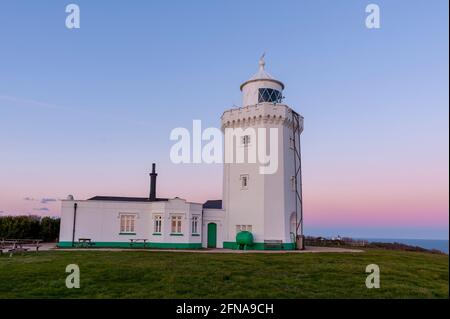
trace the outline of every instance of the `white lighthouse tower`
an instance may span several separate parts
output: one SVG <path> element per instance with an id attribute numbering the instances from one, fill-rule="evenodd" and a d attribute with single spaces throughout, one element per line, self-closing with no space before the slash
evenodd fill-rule
<path id="1" fill-rule="evenodd" d="M 226 213 L 224 224 L 224 248 L 237 248 L 236 235 L 245 230 L 253 235 L 252 249 L 288 249 L 303 248 L 303 225 L 301 179 L 300 135 L 303 130 L 303 117 L 282 102 L 283 96 L 284 84 L 266 72 L 264 56 L 259 60 L 259 70 L 253 77 L 241 85 L 243 101 L 242 107 L 226 110 L 222 116 L 222 128 L 225 133 L 225 151 L 223 191 L 223 208 Z M 269 164 L 261 158 L 263 147 L 271 160 Z M 241 150 L 245 155 L 244 161 L 239 161 L 236 155 Z M 226 160 L 231 150 L 233 161 Z M 226 145 L 233 145 L 234 152 Z M 265 171 L 260 167 L 266 167 Z"/>

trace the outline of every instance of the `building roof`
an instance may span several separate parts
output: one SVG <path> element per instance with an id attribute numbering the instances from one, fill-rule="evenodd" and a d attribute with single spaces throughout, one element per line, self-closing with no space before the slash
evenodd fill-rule
<path id="1" fill-rule="evenodd" d="M 89 199 L 87 200 L 104 201 L 114 201 L 133 202 L 153 202 L 147 197 L 125 197 L 105 196 L 96 196 Z M 166 198 L 157 198 L 153 201 L 168 201 L 168 199 Z"/>
<path id="2" fill-rule="evenodd" d="M 203 208 L 206 209 L 222 209 L 222 200 L 208 200 L 203 204 Z"/>
<path id="3" fill-rule="evenodd" d="M 259 62 L 259 71 L 248 80 L 241 84 L 240 89 L 242 90 L 243 87 L 247 84 L 251 82 L 259 81 L 263 80 L 268 81 L 272 81 L 278 83 L 284 90 L 284 84 L 280 81 L 276 79 L 265 70 L 265 64 L 264 55 L 266 54 L 263 54 L 260 59 Z"/>

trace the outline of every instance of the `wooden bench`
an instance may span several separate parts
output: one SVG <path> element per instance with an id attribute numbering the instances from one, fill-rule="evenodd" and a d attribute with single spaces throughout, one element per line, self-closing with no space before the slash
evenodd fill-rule
<path id="1" fill-rule="evenodd" d="M 283 249 L 282 240 L 264 240 L 264 249 L 269 250 L 281 250 Z"/>
<path id="2" fill-rule="evenodd" d="M 89 248 L 93 246 L 94 244 L 90 238 L 79 238 L 77 243 L 75 243 L 75 247 L 82 248 Z"/>
<path id="3" fill-rule="evenodd" d="M 15 253 L 22 253 L 28 251 L 30 248 L 34 248 L 37 252 L 39 251 L 39 247 L 41 247 L 40 242 L 41 244 L 42 240 L 36 239 L 2 239 L 0 242 L 0 253 L 3 254 L 3 250 L 6 249 L 10 254 L 10 258 Z"/>
<path id="4" fill-rule="evenodd" d="M 3 250 L 9 250 L 13 248 L 14 244 L 14 242 L 9 240 L 2 239 L 0 242 L 0 254 L 3 255 Z"/>
<path id="5" fill-rule="evenodd" d="M 141 242 L 143 242 L 144 249 L 146 246 L 146 242 L 147 244 L 148 239 L 130 239 L 130 247 L 133 247 L 133 244 Z"/>

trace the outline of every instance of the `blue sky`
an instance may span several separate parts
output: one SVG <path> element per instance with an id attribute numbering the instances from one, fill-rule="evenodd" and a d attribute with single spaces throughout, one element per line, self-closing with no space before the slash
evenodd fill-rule
<path id="1" fill-rule="evenodd" d="M 305 117 L 303 144 L 305 195 L 305 230 L 318 233 L 364 236 L 369 228 L 372 237 L 448 238 L 448 1 L 324 1 L 74 1 L 81 8 L 81 30 L 68 30 L 65 26 L 67 1 L 4 1 L 0 6 L 0 212 L 17 214 L 38 212 L 43 207 L 57 216 L 59 207 L 56 201 L 35 207 L 23 198 L 63 198 L 70 193 L 79 198 L 105 194 L 145 196 L 148 188 L 147 172 L 152 162 L 158 162 L 160 196 L 178 196 L 197 201 L 221 197 L 221 167 L 217 165 L 173 165 L 169 161 L 170 131 L 176 127 L 191 127 L 193 119 L 202 119 L 204 126 L 218 126 L 223 110 L 241 102 L 239 85 L 257 71 L 258 57 L 265 51 L 268 71 L 286 84 L 285 101 Z M 370 30 L 365 27 L 365 6 L 370 3 L 379 4 L 381 11 L 381 30 Z"/>

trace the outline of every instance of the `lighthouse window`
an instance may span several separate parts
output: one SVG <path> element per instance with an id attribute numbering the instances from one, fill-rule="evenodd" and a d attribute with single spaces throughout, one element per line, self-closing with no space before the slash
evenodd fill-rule
<path id="1" fill-rule="evenodd" d="M 241 189 L 248 189 L 248 182 L 249 176 L 247 175 L 241 175 L 240 180 L 241 178 Z"/>
<path id="2" fill-rule="evenodd" d="M 258 103 L 268 102 L 273 103 L 281 103 L 282 99 L 282 95 L 280 91 L 274 89 L 266 88 L 260 88 L 259 90 L 258 99 Z"/>
<path id="3" fill-rule="evenodd" d="M 121 214 L 120 217 L 120 233 L 127 233 L 132 234 L 130 233 L 135 233 L 135 215 L 133 214 Z"/>

